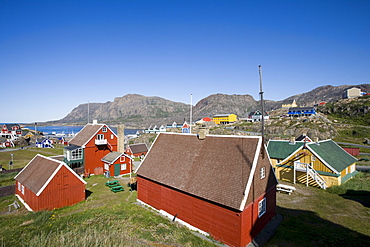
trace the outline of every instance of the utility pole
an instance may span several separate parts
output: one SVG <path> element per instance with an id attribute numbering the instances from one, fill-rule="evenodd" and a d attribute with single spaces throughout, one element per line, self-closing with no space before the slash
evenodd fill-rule
<path id="1" fill-rule="evenodd" d="M 262 116 L 261 115 L 262 119 L 261 118 L 262 125 L 262 129 L 261 131 L 263 143 L 264 143 L 264 103 L 263 98 L 262 81 L 262 67 L 263 66 L 259 65 L 259 69 L 260 85 L 260 96 Z"/>
<path id="2" fill-rule="evenodd" d="M 190 118 L 189 129 L 190 135 L 192 133 L 191 129 L 192 121 L 192 93 L 191 95 L 191 99 L 190 102 L 191 100 L 190 104 L 191 102 L 190 107 Z"/>

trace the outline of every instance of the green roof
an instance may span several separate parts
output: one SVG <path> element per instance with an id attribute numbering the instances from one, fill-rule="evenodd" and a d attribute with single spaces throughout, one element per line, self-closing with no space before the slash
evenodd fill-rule
<path id="1" fill-rule="evenodd" d="M 307 147 L 313 151 L 327 164 L 339 172 L 343 171 L 343 170 L 357 161 L 357 159 L 348 153 L 333 141 L 331 140 L 327 140 L 323 141 L 320 141 L 318 144 L 314 142 L 307 143 Z"/>
<path id="2" fill-rule="evenodd" d="M 283 140 L 269 140 L 267 148 L 270 158 L 279 159 L 283 160 L 289 156 L 304 145 L 304 142 L 302 142 L 298 141 L 293 144 L 292 145 L 289 141 Z"/>

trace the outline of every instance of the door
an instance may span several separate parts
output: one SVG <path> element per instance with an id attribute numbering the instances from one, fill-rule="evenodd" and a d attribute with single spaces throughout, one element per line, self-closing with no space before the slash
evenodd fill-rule
<path id="1" fill-rule="evenodd" d="M 114 176 L 116 176 L 120 175 L 120 169 L 121 165 L 119 164 L 114 164 Z"/>

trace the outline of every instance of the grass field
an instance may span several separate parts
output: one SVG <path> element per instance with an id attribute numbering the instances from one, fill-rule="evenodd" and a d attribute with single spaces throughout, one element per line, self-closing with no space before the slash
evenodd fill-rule
<path id="1" fill-rule="evenodd" d="M 21 168 L 28 164 L 28 163 L 37 153 L 41 154 L 45 156 L 49 156 L 62 155 L 63 153 L 63 147 L 59 146 L 55 148 L 42 148 L 30 147 L 22 149 L 13 150 L 11 149 L 7 149 L 11 151 L 1 151 L 0 154 L 0 165 L 2 165 L 5 169 L 9 169 L 9 163 L 12 159 L 11 154 L 13 154 L 13 165 L 10 169 L 17 168 Z"/>
<path id="2" fill-rule="evenodd" d="M 105 185 L 107 178 L 100 176 L 93 176 L 87 179 L 88 200 L 72 206 L 51 211 L 29 212 L 23 207 L 18 211 L 8 212 L 8 205 L 15 201 L 15 196 L 11 196 L 0 198 L 0 227 L 1 231 L 0 246 L 116 246 L 216 246 L 194 235 L 187 229 L 135 204 L 136 198 L 136 192 L 130 192 L 126 186 L 124 192 L 113 193 Z M 128 178 L 118 179 L 122 185 L 126 185 Z"/>
<path id="3" fill-rule="evenodd" d="M 277 193 L 277 213 L 282 214 L 284 219 L 273 238 L 269 242 L 266 246 L 368 246 L 370 242 L 370 174 L 359 173 L 360 175 L 341 186 L 326 190 L 322 190 L 314 187 L 306 187 L 302 184 L 295 184 L 297 190 L 290 195 L 282 193 Z"/>
<path id="4" fill-rule="evenodd" d="M 136 198 L 136 192 L 130 192 L 126 186 L 124 192 L 113 193 L 105 185 L 107 178 L 100 176 L 93 176 L 86 179 L 87 183 L 88 196 L 87 200 L 72 206 L 50 211 L 35 212 L 27 212 L 23 206 L 17 211 L 8 212 L 8 205 L 15 201 L 15 196 L 11 196 L 0 198 L 0 246 L 135 246 L 215 246 L 213 242 L 206 241 L 193 234 L 187 229 L 144 208 L 135 204 Z M 268 242 L 266 246 L 364 246 L 370 242 L 370 212 L 369 208 L 370 174 L 362 174 L 347 182 L 344 187 L 340 187 L 325 191 L 317 188 L 296 184 L 297 190 L 290 195 L 282 193 L 277 193 L 277 213 L 283 215 L 284 219 L 273 238 Z M 119 178 L 121 185 L 126 185 L 128 178 Z M 348 192 L 358 191 L 359 193 L 352 198 Z"/>

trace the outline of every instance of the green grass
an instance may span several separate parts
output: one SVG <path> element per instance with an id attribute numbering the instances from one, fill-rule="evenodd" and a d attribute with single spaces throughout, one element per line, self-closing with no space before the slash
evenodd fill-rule
<path id="1" fill-rule="evenodd" d="M 290 195 L 282 193 L 277 193 L 277 213 L 282 214 L 284 218 L 276 233 L 266 246 L 367 246 L 370 240 L 370 211 L 365 202 L 357 200 L 359 198 L 351 198 L 347 197 L 340 192 L 333 193 L 331 190 L 322 190 L 318 188 L 310 187 L 306 187 L 301 184 L 295 184 L 297 190 Z M 360 191 L 367 190 L 367 195 L 369 192 L 369 174 L 362 174 L 344 184 L 347 190 Z"/>
<path id="2" fill-rule="evenodd" d="M 54 246 L 149 246 L 155 244 L 190 246 L 216 246 L 192 234 L 188 229 L 160 216 L 153 212 L 133 203 L 136 201 L 136 192 L 130 192 L 126 186 L 127 179 L 123 180 L 118 179 L 125 188 L 124 192 L 113 193 L 105 186 L 106 178 L 102 176 L 93 176 L 87 179 L 87 189 L 91 194 L 86 200 L 75 205 L 51 211 L 31 212 L 26 211 L 23 206 L 20 210 L 8 214 L 8 205 L 14 201 L 15 196 L 11 196 L 0 198 L 0 227 L 2 234 L 0 241 L 0 246 Z"/>
<path id="3" fill-rule="evenodd" d="M 91 193 L 87 200 L 71 206 L 51 211 L 29 212 L 22 206 L 19 211 L 8 212 L 8 205 L 15 201 L 15 196 L 11 196 L 0 198 L 0 227 L 2 234 L 0 241 L 0 246 L 134 246 L 151 246 L 155 245 L 170 246 L 216 246 L 212 243 L 204 240 L 194 235 L 186 228 L 158 215 L 154 212 L 135 204 L 136 198 L 136 192 L 129 192 L 125 182 L 128 178 L 119 178 L 120 183 L 125 186 L 125 192 L 112 193 L 104 183 L 108 180 L 103 176 L 91 176 L 87 181 L 87 190 Z M 282 214 L 284 219 L 273 238 L 268 242 L 266 246 L 349 246 L 353 245 L 364 246 L 370 239 L 370 213 L 369 208 L 355 198 L 348 198 L 344 195 L 350 190 L 370 192 L 370 174 L 361 174 L 341 186 L 346 188 L 341 191 L 333 189 L 323 190 L 298 184 L 294 186 L 298 189 L 290 195 L 282 193 L 277 193 L 277 213 Z"/>
<path id="4" fill-rule="evenodd" d="M 14 183 L 14 178 L 17 174 L 17 172 L 11 172 L 13 173 L 5 174 L 0 174 L 0 187 L 5 186 L 13 185 L 15 182 Z"/>
<path id="5" fill-rule="evenodd" d="M 346 194 L 349 190 L 354 191 L 366 191 L 370 192 L 370 174 L 359 172 L 360 173 L 356 174 L 355 179 L 352 179 L 343 184 L 339 186 L 333 186 L 327 189 L 328 192 L 335 194 Z"/>
<path id="6" fill-rule="evenodd" d="M 5 169 L 9 169 L 9 162 L 11 161 L 11 154 L 13 154 L 13 167 L 10 167 L 11 169 L 14 168 L 21 168 L 28 164 L 28 163 L 37 153 L 47 156 L 63 155 L 63 147 L 61 146 L 62 147 L 50 148 L 34 148 L 36 147 L 31 148 L 12 150 L 13 151 L 0 152 L 0 165 L 2 165 Z"/>

